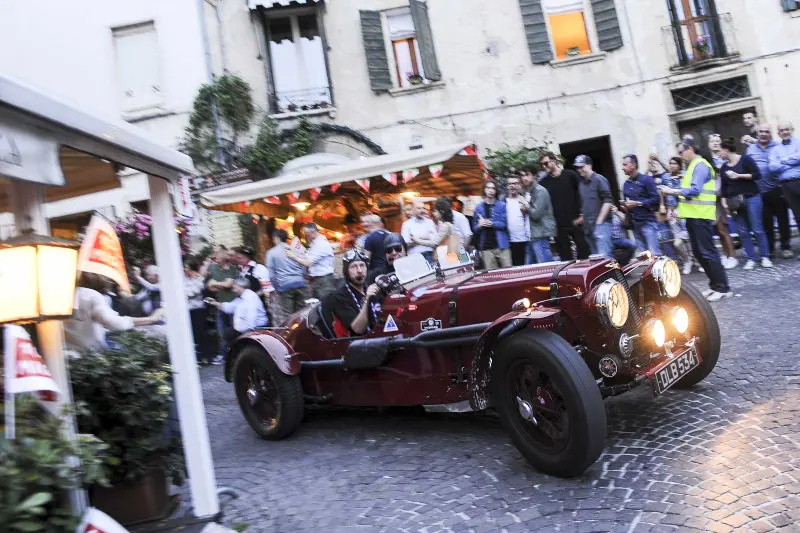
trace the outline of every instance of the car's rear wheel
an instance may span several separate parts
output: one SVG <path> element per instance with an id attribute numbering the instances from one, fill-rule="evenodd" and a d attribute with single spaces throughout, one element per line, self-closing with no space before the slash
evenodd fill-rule
<path id="1" fill-rule="evenodd" d="M 685 308 L 689 316 L 689 333 L 697 336 L 697 347 L 701 360 L 701 364 L 677 382 L 674 387 L 683 389 L 691 387 L 704 380 L 714 369 L 718 361 L 721 348 L 721 337 L 718 322 L 713 309 L 700 290 L 689 284 L 684 284 L 676 300 L 676 304 Z"/>
<path id="2" fill-rule="evenodd" d="M 259 347 L 247 346 L 242 351 L 235 363 L 233 382 L 238 402 L 244 417 L 253 430 L 263 438 L 271 440 L 282 439 L 295 431 L 303 418 L 304 404 L 302 387 L 298 376 L 288 376 L 279 370 L 270 356 Z"/>
<path id="3" fill-rule="evenodd" d="M 570 477 L 580 475 L 597 460 L 604 448 L 607 429 L 605 406 L 599 388 L 586 364 L 570 344 L 556 334 L 546 331 L 525 330 L 514 335 L 500 345 L 493 357 L 491 383 L 492 401 L 503 426 L 522 455 L 537 469 L 545 473 L 562 477 Z"/>

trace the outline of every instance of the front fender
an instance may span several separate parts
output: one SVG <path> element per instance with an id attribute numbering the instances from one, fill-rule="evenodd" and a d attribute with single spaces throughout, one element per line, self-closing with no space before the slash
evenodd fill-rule
<path id="1" fill-rule="evenodd" d="M 300 371 L 301 365 L 292 347 L 282 338 L 271 332 L 254 330 L 243 335 L 236 340 L 233 345 L 228 347 L 225 359 L 225 368 L 224 373 L 226 381 L 231 382 L 232 378 L 232 372 L 239 354 L 245 346 L 252 345 L 261 347 L 272 359 L 279 370 L 287 375 L 297 375 Z"/>
<path id="2" fill-rule="evenodd" d="M 486 393 L 490 378 L 490 361 L 494 346 L 505 337 L 517 331 L 531 327 L 542 329 L 552 330 L 556 328 L 557 318 L 562 310 L 546 307 L 537 307 L 537 308 L 521 312 L 511 312 L 495 320 L 483 333 L 475 346 L 471 368 L 470 379 L 470 405 L 474 410 L 479 411 L 485 410 L 488 406 L 488 398 Z"/>

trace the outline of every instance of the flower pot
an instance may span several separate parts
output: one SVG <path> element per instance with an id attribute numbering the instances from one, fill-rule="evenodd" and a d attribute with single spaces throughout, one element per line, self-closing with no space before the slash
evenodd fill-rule
<path id="1" fill-rule="evenodd" d="M 161 519 L 169 515 L 173 507 L 174 500 L 170 497 L 165 472 L 159 468 L 151 468 L 147 473 L 136 479 L 120 484 L 109 487 L 93 487 L 91 498 L 92 505 L 110 516 L 123 525 L 129 525 Z"/>

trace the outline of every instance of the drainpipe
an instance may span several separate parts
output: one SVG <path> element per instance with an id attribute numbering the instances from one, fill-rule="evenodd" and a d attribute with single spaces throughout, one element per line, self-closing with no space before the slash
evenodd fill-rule
<path id="1" fill-rule="evenodd" d="M 218 28 L 218 32 L 220 36 L 220 49 L 223 72 L 227 74 L 228 72 L 228 67 L 224 37 L 223 25 L 222 20 L 220 6 L 222 0 L 216 0 L 215 4 L 214 4 L 217 23 Z"/>
<path id="2" fill-rule="evenodd" d="M 200 30 L 206 66 L 208 83 L 213 85 L 214 77 L 211 53 L 204 13 L 204 7 L 206 0 L 197 0 L 197 6 L 200 25 Z M 218 162 L 224 167 L 226 163 L 225 156 L 222 146 L 222 137 L 219 118 L 216 103 L 212 101 L 212 116 L 215 127 L 215 135 L 217 143 L 219 147 L 218 154 Z M 218 21 L 219 23 L 219 7 L 215 4 Z M 220 32 L 220 39 L 222 42 L 222 36 Z"/>

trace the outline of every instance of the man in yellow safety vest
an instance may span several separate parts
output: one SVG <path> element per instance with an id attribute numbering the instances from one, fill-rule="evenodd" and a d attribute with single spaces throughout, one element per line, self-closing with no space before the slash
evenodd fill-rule
<path id="1" fill-rule="evenodd" d="M 679 200 L 678 217 L 686 219 L 691 245 L 695 256 L 709 278 L 710 288 L 702 292 L 709 301 L 714 302 L 733 296 L 724 267 L 716 250 L 713 238 L 714 225 L 716 221 L 716 196 L 715 171 L 710 163 L 697 154 L 696 141 L 687 135 L 677 147 L 680 155 L 688 166 L 681 182 L 681 189 L 675 189 L 663 186 L 660 189 L 666 194 L 677 196 Z"/>

